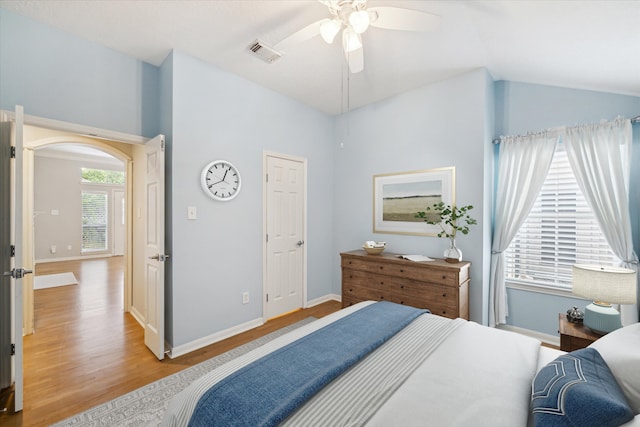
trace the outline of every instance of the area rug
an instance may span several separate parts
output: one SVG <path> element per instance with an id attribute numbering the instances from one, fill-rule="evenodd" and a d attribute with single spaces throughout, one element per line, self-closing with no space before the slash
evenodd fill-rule
<path id="1" fill-rule="evenodd" d="M 161 423 L 162 417 L 172 397 L 188 386 L 191 382 L 219 366 L 268 342 L 274 338 L 315 320 L 313 317 L 309 317 L 294 324 L 273 332 L 227 352 L 133 391 L 110 401 L 52 425 L 51 427 L 107 427 L 157 426 Z"/>
<path id="2" fill-rule="evenodd" d="M 63 273 L 46 275 L 34 276 L 34 290 L 44 289 L 48 288 L 71 285 L 74 285 L 78 283 L 76 278 L 74 274 L 70 272 Z"/>

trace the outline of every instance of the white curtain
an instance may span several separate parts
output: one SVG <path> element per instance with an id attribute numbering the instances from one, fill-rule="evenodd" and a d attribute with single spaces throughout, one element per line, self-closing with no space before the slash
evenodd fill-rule
<path id="1" fill-rule="evenodd" d="M 632 126 L 629 119 L 621 119 L 596 125 L 586 125 L 567 128 L 563 139 L 571 167 L 574 172 L 579 186 L 594 213 L 606 239 L 616 256 L 622 260 L 622 267 L 638 270 L 638 258 L 633 249 L 631 224 L 629 212 L 629 192 L 630 164 L 632 149 Z M 638 322 L 638 311 L 637 304 L 621 306 L 623 325 Z"/>
<path id="2" fill-rule="evenodd" d="M 550 166 L 560 133 L 554 130 L 524 136 L 502 137 L 500 142 L 499 153 L 498 179 L 495 210 L 491 260 L 489 325 L 493 326 L 506 323 L 508 312 L 504 274 L 505 265 L 503 252 L 510 244 L 522 224 L 527 217 L 539 193 Z"/>

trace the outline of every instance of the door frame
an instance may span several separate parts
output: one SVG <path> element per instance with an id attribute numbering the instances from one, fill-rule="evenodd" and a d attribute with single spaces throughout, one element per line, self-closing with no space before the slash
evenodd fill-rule
<path id="1" fill-rule="evenodd" d="M 34 174 L 35 160 L 34 151 L 41 148 L 61 143 L 85 145 L 98 149 L 111 155 L 124 163 L 125 171 L 127 177 L 124 189 L 127 207 L 125 230 L 126 235 L 125 252 L 123 307 L 126 312 L 131 311 L 132 300 L 133 258 L 132 246 L 133 240 L 132 218 L 133 214 L 133 158 L 124 152 L 102 141 L 89 137 L 71 134 L 58 135 L 59 132 L 35 126 L 37 132 L 42 131 L 42 135 L 38 135 L 28 141 L 24 140 L 25 164 L 23 176 L 26 200 L 23 204 L 23 215 L 25 219 L 23 244 L 24 252 L 23 262 L 30 269 L 35 269 L 34 244 Z M 24 284 L 24 316 L 23 321 L 25 336 L 34 332 L 34 305 L 33 274 Z M 25 126 L 33 127 L 25 122 Z M 118 143 L 122 141 L 111 141 Z"/>
<path id="2" fill-rule="evenodd" d="M 112 226 L 111 233 L 111 251 L 113 256 L 126 255 L 126 246 L 128 242 L 127 226 L 128 216 L 129 218 L 127 207 L 127 194 L 126 189 L 113 189 L 111 192 L 112 207 L 111 212 L 112 217 L 111 226 Z M 124 224 L 120 225 L 120 219 L 122 216 L 122 212 L 119 208 L 123 204 L 125 209 L 124 216 Z M 119 246 L 120 242 L 122 246 L 122 254 L 118 253 Z M 119 199 L 118 196 L 121 192 L 123 195 L 122 199 Z M 127 180 L 131 180 L 131 177 L 127 177 Z"/>
<path id="3" fill-rule="evenodd" d="M 263 307 L 262 311 L 263 315 L 263 323 L 268 320 L 267 315 L 268 314 L 266 297 L 268 290 L 267 263 L 268 257 L 267 233 L 268 193 L 267 187 L 268 157 L 277 157 L 283 159 L 302 163 L 303 167 L 303 185 L 304 189 L 303 208 L 303 240 L 307 246 L 307 208 L 308 204 L 307 201 L 308 187 L 307 170 L 308 163 L 306 158 L 276 152 L 268 151 L 263 151 L 263 227 L 263 275 L 262 273 L 263 281 L 262 299 Z M 303 255 L 303 280 L 301 294 L 302 292 L 302 308 L 308 308 L 307 287 L 307 257 L 308 251 L 306 246 Z"/>
<path id="4" fill-rule="evenodd" d="M 23 188 L 31 192 L 31 197 L 27 197 L 23 204 L 23 217 L 27 218 L 22 227 L 23 238 L 28 244 L 28 248 L 23 245 L 23 263 L 30 262 L 28 267 L 25 263 L 24 269 L 34 269 L 33 230 L 33 168 L 34 164 L 33 149 L 45 145 L 57 142 L 78 142 L 94 146 L 125 162 L 125 166 L 128 177 L 133 177 L 133 160 L 129 155 L 102 141 L 108 141 L 126 144 L 143 146 L 151 139 L 142 136 L 130 134 L 25 114 L 23 114 L 23 126 L 28 126 L 42 132 L 42 138 L 34 138 L 32 142 L 25 143 L 20 157 L 24 154 L 23 166 L 30 171 L 23 170 Z M 27 291 L 23 296 L 23 309 L 29 312 L 23 311 L 23 333 L 30 334 L 33 330 L 33 276 L 26 275 L 27 280 L 23 282 L 23 288 Z M 133 270 L 131 233 L 129 228 L 127 228 L 127 242 L 125 250 L 127 261 L 125 268 L 125 280 L 124 305 L 125 311 L 130 311 L 131 307 L 132 278 Z M 127 227 L 131 227 L 133 218 L 133 196 L 132 179 L 128 179 L 125 188 L 127 195 Z M 8 120 L 16 121 L 16 112 L 8 110 L 0 110 Z M 57 131 L 62 139 L 50 136 Z"/>

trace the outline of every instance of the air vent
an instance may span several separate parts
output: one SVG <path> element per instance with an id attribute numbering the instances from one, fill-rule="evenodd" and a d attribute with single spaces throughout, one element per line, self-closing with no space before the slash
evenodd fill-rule
<path id="1" fill-rule="evenodd" d="M 262 41 L 256 38 L 256 41 L 249 46 L 249 50 L 255 54 L 259 58 L 268 63 L 272 63 L 281 57 L 282 53 L 277 51 Z"/>

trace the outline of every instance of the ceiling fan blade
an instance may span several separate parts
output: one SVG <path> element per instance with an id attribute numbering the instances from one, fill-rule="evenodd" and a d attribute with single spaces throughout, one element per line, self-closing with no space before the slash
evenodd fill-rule
<path id="1" fill-rule="evenodd" d="M 358 73 L 364 70 L 364 59 L 363 48 L 362 47 L 350 52 L 345 52 L 345 56 L 348 63 L 349 69 L 352 74 Z"/>
<path id="2" fill-rule="evenodd" d="M 320 33 L 320 25 L 326 22 L 330 21 L 330 19 L 326 18 L 321 20 L 314 22 L 295 32 L 289 36 L 277 43 L 274 47 L 276 49 L 285 52 L 290 48 L 296 45 L 306 41 L 314 37 Z"/>
<path id="3" fill-rule="evenodd" d="M 440 16 L 424 12 L 394 7 L 376 7 L 368 9 L 374 16 L 370 24 L 371 26 L 388 29 L 396 30 L 413 31 L 422 32 L 433 31 L 438 28 L 440 21 Z"/>

